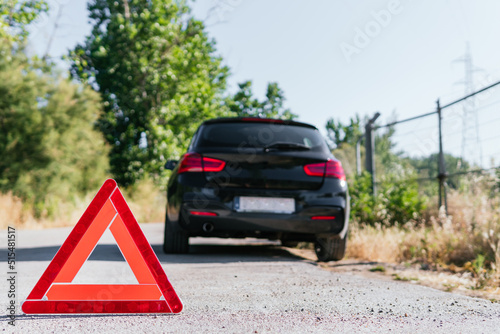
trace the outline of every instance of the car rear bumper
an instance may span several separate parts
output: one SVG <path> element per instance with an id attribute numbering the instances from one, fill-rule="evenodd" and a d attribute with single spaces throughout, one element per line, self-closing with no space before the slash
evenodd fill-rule
<path id="1" fill-rule="evenodd" d="M 345 181 L 327 178 L 319 189 L 311 190 L 280 190 L 222 187 L 218 188 L 198 187 L 195 181 L 191 184 L 181 183 L 175 188 L 170 188 L 167 209 L 168 220 L 177 224 L 191 236 L 216 237 L 255 237 L 271 239 L 281 239 L 299 241 L 306 241 L 313 240 L 317 237 L 337 235 L 342 238 L 347 234 L 349 211 L 349 197 Z M 237 198 L 243 196 L 281 198 L 294 198 L 295 208 L 293 213 L 245 212 L 237 211 Z M 336 217 L 331 219 L 312 219 L 319 216 L 328 217 Z"/>
<path id="2" fill-rule="evenodd" d="M 202 210 L 197 202 L 184 202 L 181 209 L 182 218 L 179 223 L 181 228 L 185 229 L 192 236 L 239 237 L 247 237 L 280 238 L 303 240 L 313 240 L 316 235 L 338 235 L 343 231 L 346 222 L 344 210 L 340 207 L 332 206 L 318 206 L 308 207 L 296 212 L 288 214 L 245 212 L 237 212 L 220 203 L 214 202 L 205 203 Z"/>

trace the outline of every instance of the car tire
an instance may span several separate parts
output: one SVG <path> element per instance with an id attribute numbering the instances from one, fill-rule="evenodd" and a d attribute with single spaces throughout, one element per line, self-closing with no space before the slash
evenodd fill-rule
<path id="1" fill-rule="evenodd" d="M 320 238 L 316 239 L 314 246 L 318 261 L 324 262 L 333 261 L 338 261 L 342 259 L 345 255 L 347 243 L 347 233 L 344 238 L 336 237 Z"/>
<path id="2" fill-rule="evenodd" d="M 184 254 L 188 253 L 189 249 L 189 238 L 188 234 L 179 227 L 178 223 L 169 221 L 166 217 L 164 233 L 164 238 L 163 251 L 168 254 Z"/>

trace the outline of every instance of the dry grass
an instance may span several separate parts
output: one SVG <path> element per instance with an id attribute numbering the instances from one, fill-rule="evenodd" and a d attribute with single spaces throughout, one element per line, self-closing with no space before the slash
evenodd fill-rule
<path id="1" fill-rule="evenodd" d="M 32 207 L 23 203 L 22 200 L 14 196 L 10 193 L 5 194 L 0 194 L 0 228 L 5 229 L 9 226 L 13 226 L 19 229 L 41 229 L 51 227 L 74 226 L 92 199 L 90 195 L 83 199 L 78 199 L 74 202 L 68 203 L 62 203 L 58 206 L 58 210 L 50 217 L 44 216 L 39 218 L 34 216 Z"/>
<path id="2" fill-rule="evenodd" d="M 165 220 L 166 206 L 166 193 L 159 188 L 152 180 L 147 179 L 125 190 L 124 195 L 131 210 L 136 218 L 140 222 L 161 222 Z"/>
<path id="3" fill-rule="evenodd" d="M 23 203 L 22 200 L 10 194 L 0 194 L 0 228 L 5 229 L 9 226 L 14 226 L 19 229 L 40 229 L 52 227 L 73 226 L 76 224 L 87 207 L 92 200 L 95 194 L 89 194 L 83 198 L 78 198 L 74 200 L 59 204 L 56 211 L 51 217 L 44 216 L 40 218 L 36 218 L 33 214 L 33 208 Z M 125 198 L 136 218 L 140 222 L 160 222 L 164 220 L 166 200 L 165 194 L 150 180 L 147 180 L 127 189 L 123 189 L 123 193 Z"/>
<path id="4" fill-rule="evenodd" d="M 25 222 L 30 221 L 32 217 L 28 217 L 29 213 L 23 208 L 23 204 L 20 199 L 15 197 L 10 193 L 6 194 L 0 194 L 0 229 L 6 229 L 8 225 L 14 226 L 18 226 L 25 223 Z"/>
<path id="5" fill-rule="evenodd" d="M 445 214 L 443 208 L 438 211 L 428 213 L 429 219 L 423 223 L 418 224 L 411 222 L 402 227 L 364 226 L 354 223 L 348 245 L 347 255 L 355 259 L 393 263 L 418 263 L 424 268 L 439 270 L 445 269 L 457 273 L 468 273 L 473 277 L 475 284 L 472 288 L 500 287 L 500 198 L 484 192 L 476 191 L 468 191 L 467 193 L 451 192 L 448 197 L 449 209 L 449 215 Z"/>
<path id="6" fill-rule="evenodd" d="M 354 258 L 361 260 L 393 263 L 399 261 L 400 246 L 401 240 L 403 240 L 405 236 L 405 232 L 400 229 L 394 228 L 386 228 L 379 225 L 375 227 L 361 227 L 355 223 L 351 225 L 350 237 L 348 242 L 347 257 Z"/>

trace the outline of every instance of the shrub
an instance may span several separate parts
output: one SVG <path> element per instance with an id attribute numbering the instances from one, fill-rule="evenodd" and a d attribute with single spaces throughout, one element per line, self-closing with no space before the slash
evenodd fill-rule
<path id="1" fill-rule="evenodd" d="M 421 220 L 422 214 L 426 207 L 427 198 L 420 196 L 418 190 L 418 185 L 416 181 L 399 181 L 396 176 L 384 176 L 377 185 L 377 195 L 374 197 L 371 193 L 371 175 L 366 172 L 360 176 L 356 176 L 350 185 L 351 205 L 351 219 L 363 225 L 368 225 L 373 226 L 377 223 L 387 226 L 392 226 L 403 225 L 411 221 L 416 222 Z"/>

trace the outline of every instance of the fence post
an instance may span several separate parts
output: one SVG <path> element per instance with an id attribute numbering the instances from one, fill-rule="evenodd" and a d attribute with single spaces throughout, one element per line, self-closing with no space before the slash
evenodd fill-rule
<path id="1" fill-rule="evenodd" d="M 444 198 L 445 213 L 448 214 L 447 198 L 446 189 L 446 180 L 447 176 L 446 171 L 443 148 L 442 135 L 442 116 L 440 102 L 438 98 L 437 103 L 437 108 L 439 131 L 439 146 L 438 169 L 439 191 L 439 209 L 443 204 L 443 200 Z"/>
<path id="2" fill-rule="evenodd" d="M 376 112 L 373 118 L 369 120 L 365 127 L 365 146 L 366 150 L 365 163 L 366 170 L 371 174 L 372 178 L 372 196 L 376 196 L 375 172 L 375 160 L 374 162 L 375 140 L 374 128 L 373 124 L 380 115 L 380 113 Z"/>
<path id="3" fill-rule="evenodd" d="M 357 139 L 356 144 L 356 167 L 357 175 L 360 176 L 361 174 L 361 155 L 360 148 L 361 140 L 363 136 L 361 136 Z"/>

